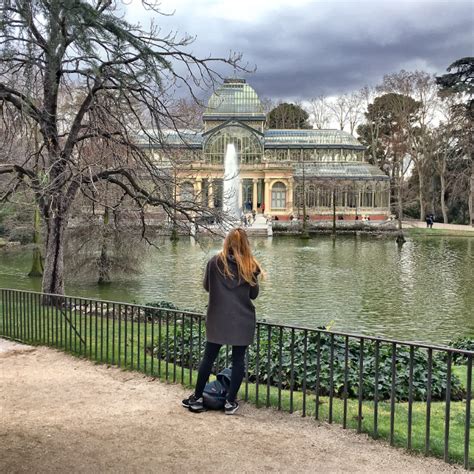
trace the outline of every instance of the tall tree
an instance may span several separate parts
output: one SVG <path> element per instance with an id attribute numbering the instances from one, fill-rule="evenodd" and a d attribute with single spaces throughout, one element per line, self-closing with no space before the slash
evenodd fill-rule
<path id="1" fill-rule="evenodd" d="M 409 144 L 412 140 L 420 104 L 409 96 L 393 93 L 388 93 L 374 99 L 373 103 L 369 105 L 366 115 L 366 123 L 358 127 L 361 141 L 368 146 L 371 154 L 377 165 L 387 172 L 391 179 L 392 189 L 397 194 L 392 194 L 392 201 L 396 204 L 400 230 L 403 213 L 403 196 L 404 178 L 409 167 L 410 157 L 410 148 Z M 373 134 L 376 130 L 375 140 Z"/>
<path id="2" fill-rule="evenodd" d="M 462 108 L 456 107 L 459 103 L 453 95 L 444 97 L 440 107 L 441 119 L 440 124 L 433 130 L 431 140 L 434 158 L 434 169 L 437 177 L 440 183 L 439 200 L 444 223 L 448 223 L 447 193 L 451 193 L 453 183 L 447 169 L 452 168 L 452 163 L 457 161 L 468 155 L 466 148 L 469 147 L 469 120 Z"/>
<path id="3" fill-rule="evenodd" d="M 470 149 L 469 156 L 465 157 L 470 161 L 471 172 L 468 202 L 471 226 L 474 226 L 474 145 L 473 140 L 474 104 L 474 57 L 466 57 L 458 60 L 451 64 L 447 69 L 448 73 L 436 78 L 436 82 L 440 87 L 442 94 L 456 94 L 462 98 L 466 116 L 469 120 L 470 140 Z"/>
<path id="4" fill-rule="evenodd" d="M 419 105 L 415 121 L 412 128 L 413 133 L 410 134 L 409 151 L 417 172 L 418 180 L 418 197 L 420 212 L 420 220 L 424 220 L 425 216 L 426 196 L 426 181 L 430 178 L 431 163 L 432 157 L 429 153 L 430 149 L 428 145 L 432 128 L 432 123 L 436 113 L 438 104 L 437 97 L 437 88 L 433 76 L 423 71 L 415 71 L 413 72 L 402 70 L 400 72 L 391 74 L 384 76 L 382 84 L 378 87 L 379 91 L 386 93 L 394 93 L 409 97 L 415 100 Z"/>
<path id="5" fill-rule="evenodd" d="M 7 160 L 0 164 L 0 174 L 8 174 L 14 178 L 9 189 L 1 191 L 5 199 L 21 181 L 32 188 L 46 227 L 46 250 L 42 289 L 44 293 L 64 294 L 64 240 L 72 205 L 80 191 L 93 188 L 96 182 L 106 181 L 134 201 L 142 211 L 147 206 L 160 206 L 172 216 L 174 208 L 190 219 L 201 207 L 173 201 L 167 191 L 170 177 L 156 168 L 147 150 L 137 144 L 136 136 L 141 133 L 149 143 L 163 141 L 161 130 L 177 125 L 173 113 L 173 92 L 176 87 L 186 88 L 194 98 L 195 86 L 205 88 L 212 87 L 218 75 L 214 66 L 224 63 L 241 70 L 239 54 L 225 58 L 198 58 L 187 48 L 193 41 L 190 36 L 179 37 L 173 33 L 167 35 L 154 23 L 146 30 L 125 20 L 113 2 L 100 0 L 11 0 L 0 5 L 0 25 L 2 48 L 0 52 L 0 106 L 14 115 L 16 120 L 33 122 L 40 130 L 40 145 L 38 153 L 24 157 L 20 164 Z M 81 152 L 83 146 L 99 141 L 112 144 L 120 150 L 108 164 L 95 160 L 84 159 Z M 73 99 L 67 113 L 60 110 L 60 102 L 65 96 Z M 79 87 L 83 92 L 73 97 L 72 91 Z M 107 117 L 107 128 L 100 117 Z M 143 2 L 151 9 L 150 2 Z M 149 125 L 155 130 L 149 133 Z"/>
<path id="6" fill-rule="evenodd" d="M 287 103 L 281 103 L 270 111 L 267 116 L 267 127 L 271 129 L 312 129 L 311 125 L 309 122 L 309 115 L 299 104 Z"/>

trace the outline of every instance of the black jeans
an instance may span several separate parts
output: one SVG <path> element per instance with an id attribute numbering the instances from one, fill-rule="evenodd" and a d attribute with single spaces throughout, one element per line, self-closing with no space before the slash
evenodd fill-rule
<path id="1" fill-rule="evenodd" d="M 245 353 L 247 346 L 232 346 L 232 373 L 230 387 L 227 396 L 227 401 L 234 402 L 244 376 L 245 368 Z M 206 342 L 204 356 L 199 368 L 198 377 L 195 392 L 196 399 L 202 396 L 204 388 L 211 373 L 212 367 L 222 345 L 209 342 Z"/>

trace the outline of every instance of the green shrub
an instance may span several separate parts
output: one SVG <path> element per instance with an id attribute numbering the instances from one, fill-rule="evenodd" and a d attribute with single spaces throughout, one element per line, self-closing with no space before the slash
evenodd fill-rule
<path id="1" fill-rule="evenodd" d="M 474 339 L 470 338 L 459 338 L 448 343 L 448 346 L 460 350 L 470 351 L 474 352 Z M 457 364 L 467 364 L 467 357 L 462 355 L 463 354 L 459 354 L 453 353 L 453 362 Z"/>
<path id="2" fill-rule="evenodd" d="M 281 362 L 279 349 L 280 335 L 278 328 L 272 328 L 269 336 L 267 326 L 261 326 L 258 353 L 256 341 L 249 349 L 248 360 L 248 372 L 250 381 L 279 386 L 285 389 L 301 390 L 306 379 L 306 390 L 316 390 L 318 373 L 317 369 L 318 337 L 317 332 L 308 332 L 305 351 L 304 331 L 295 330 L 294 341 L 289 331 L 283 331 L 281 339 Z M 157 357 L 167 359 L 180 365 L 197 368 L 201 357 L 199 342 L 205 341 L 205 328 L 202 322 L 200 333 L 196 319 L 192 327 L 187 317 L 183 320 L 178 313 L 168 313 L 168 320 L 163 314 L 160 319 L 160 324 L 168 326 L 168 340 L 165 329 L 161 331 L 161 340 L 155 339 L 154 345 L 148 349 Z M 378 400 L 390 399 L 392 380 L 391 374 L 392 360 L 392 344 L 380 343 L 378 362 Z M 427 395 L 428 357 L 427 350 L 415 349 L 413 353 L 413 400 L 425 400 Z M 397 346 L 396 360 L 395 398 L 399 401 L 407 400 L 409 396 L 409 382 L 410 348 Z M 363 356 L 362 396 L 366 400 L 373 400 L 375 393 L 375 342 L 364 341 Z M 359 362 L 360 346 L 359 341 L 351 339 L 348 344 L 347 359 L 347 396 L 351 398 L 359 397 Z M 334 354 L 333 373 L 333 394 L 341 397 L 344 391 L 345 363 L 345 337 L 335 335 L 333 341 Z M 331 334 L 320 333 L 320 353 L 319 394 L 329 395 L 331 378 L 330 374 Z M 433 357 L 431 395 L 433 400 L 444 400 L 446 390 L 447 368 L 441 352 Z M 452 373 L 451 388 L 451 396 L 453 400 L 462 399 L 464 392 L 459 378 Z M 218 364 L 221 369 L 224 363 L 222 354 Z M 259 365 L 258 374 L 256 368 L 258 359 Z"/>

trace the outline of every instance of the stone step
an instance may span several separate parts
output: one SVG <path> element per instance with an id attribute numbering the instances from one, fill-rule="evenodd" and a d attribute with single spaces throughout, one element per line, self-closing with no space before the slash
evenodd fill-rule
<path id="1" fill-rule="evenodd" d="M 267 236 L 268 231 L 266 227 L 265 228 L 259 227 L 260 228 L 247 227 L 245 230 L 249 236 Z"/>

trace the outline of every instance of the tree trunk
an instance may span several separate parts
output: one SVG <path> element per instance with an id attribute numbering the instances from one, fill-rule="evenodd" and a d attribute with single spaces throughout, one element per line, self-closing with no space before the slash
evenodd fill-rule
<path id="1" fill-rule="evenodd" d="M 469 203 L 469 209 L 470 223 L 474 228 L 474 158 L 471 158 L 471 177 L 470 182 Z"/>
<path id="2" fill-rule="evenodd" d="M 403 208 L 402 199 L 402 176 L 399 176 L 398 179 L 397 193 L 398 207 L 398 227 L 401 232 L 402 230 Z"/>
<path id="3" fill-rule="evenodd" d="M 425 206 L 423 193 L 424 187 L 424 178 L 422 173 L 421 166 L 418 167 L 419 181 L 419 193 L 420 213 L 420 221 L 424 221 L 425 219 L 426 212 L 425 211 Z"/>
<path id="4" fill-rule="evenodd" d="M 110 273 L 111 261 L 109 256 L 108 247 L 108 236 L 109 238 L 108 228 L 110 219 L 109 216 L 109 209 L 106 207 L 104 211 L 103 220 L 102 237 L 101 252 L 100 256 L 97 262 L 99 271 L 99 275 L 98 284 L 106 284 L 111 282 Z"/>
<path id="5" fill-rule="evenodd" d="M 34 234 L 33 241 L 34 245 L 33 254 L 32 266 L 28 276 L 33 277 L 41 277 L 43 274 L 43 270 L 42 257 L 40 248 L 41 240 L 41 227 L 40 212 L 37 206 L 35 207 L 34 222 Z"/>
<path id="6" fill-rule="evenodd" d="M 394 167 L 393 174 L 395 185 L 397 192 L 397 200 L 398 228 L 401 233 L 402 231 L 403 206 L 402 201 L 402 179 L 403 177 L 401 169 L 404 163 L 401 164 L 395 155 L 393 161 L 394 163 Z"/>
<path id="7" fill-rule="evenodd" d="M 400 165 L 398 168 L 398 178 L 397 180 L 398 184 L 397 188 L 398 210 L 398 231 L 396 241 L 400 248 L 401 248 L 406 241 L 404 236 L 402 223 L 403 215 L 402 191 L 403 176 L 402 171 Z M 402 165 L 403 167 L 403 162 Z"/>
<path id="8" fill-rule="evenodd" d="M 440 174 L 440 182 L 441 190 L 440 201 L 443 218 L 443 223 L 447 224 L 448 222 L 447 212 L 445 199 L 446 187 L 445 176 L 446 164 L 446 160 L 444 156 L 443 158 L 442 167 L 442 171 Z"/>
<path id="9" fill-rule="evenodd" d="M 68 220 L 67 213 L 59 213 L 46 221 L 47 225 L 47 238 L 44 271 L 42 285 L 42 292 L 51 294 L 64 295 L 64 252 L 65 234 Z"/>

